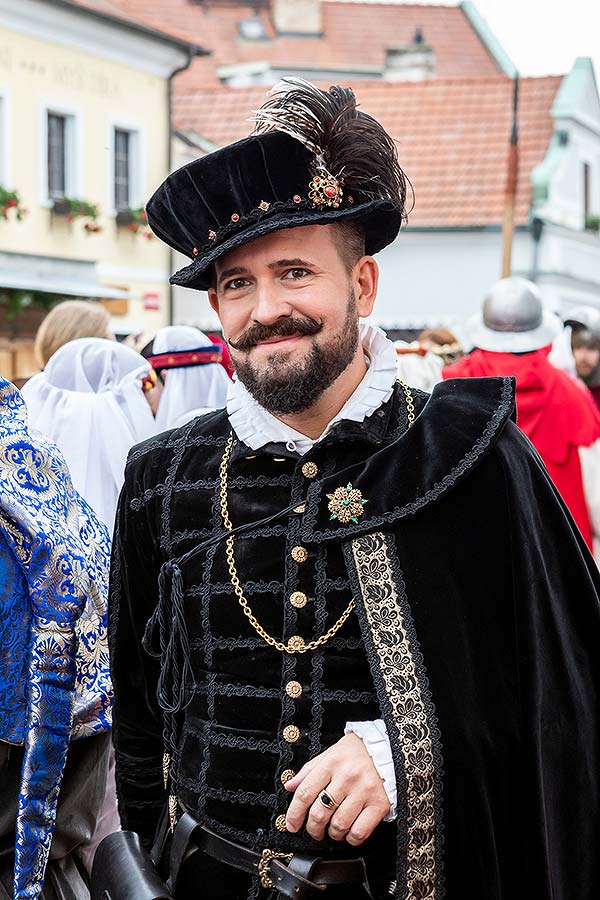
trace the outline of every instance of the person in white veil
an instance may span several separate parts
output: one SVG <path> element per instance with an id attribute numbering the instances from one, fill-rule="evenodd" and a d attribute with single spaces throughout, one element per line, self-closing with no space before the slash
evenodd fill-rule
<path id="1" fill-rule="evenodd" d="M 150 365 L 141 355 L 119 343 L 99 338 L 83 338 L 68 342 L 58 349 L 49 360 L 44 370 L 30 379 L 23 387 L 22 392 L 28 411 L 29 425 L 53 440 L 64 455 L 76 490 L 83 496 L 112 533 L 118 497 L 123 481 L 126 458 L 131 447 L 156 433 L 155 422 L 143 389 L 152 384 L 153 373 Z"/>
<path id="2" fill-rule="evenodd" d="M 207 412 L 224 407 L 231 382 L 222 364 L 222 348 L 196 327 L 185 326 L 167 326 L 158 331 L 151 345 L 147 346 L 143 352 L 164 385 L 156 414 L 157 431 L 178 427 Z"/>

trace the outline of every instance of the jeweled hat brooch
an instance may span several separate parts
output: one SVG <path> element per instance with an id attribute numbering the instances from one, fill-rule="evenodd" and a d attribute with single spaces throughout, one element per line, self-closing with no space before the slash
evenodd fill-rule
<path id="1" fill-rule="evenodd" d="M 307 225 L 359 219 L 365 230 L 366 252 L 373 255 L 394 240 L 404 219 L 407 181 L 399 165 L 394 142 L 377 121 L 357 108 L 356 98 L 350 88 L 335 86 L 325 91 L 301 79 L 287 78 L 274 88 L 255 115 L 255 134 L 192 162 L 171 174 L 150 199 L 146 207 L 149 225 L 161 240 L 193 261 L 170 278 L 172 283 L 205 290 L 211 283 L 211 268 L 217 259 L 233 249 L 273 231 Z"/>

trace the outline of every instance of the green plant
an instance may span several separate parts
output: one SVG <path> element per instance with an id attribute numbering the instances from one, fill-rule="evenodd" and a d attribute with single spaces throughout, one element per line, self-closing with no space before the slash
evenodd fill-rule
<path id="1" fill-rule="evenodd" d="M 57 215 L 64 215 L 68 222 L 72 222 L 79 218 L 85 219 L 84 228 L 87 233 L 97 233 L 103 231 L 97 221 L 99 210 L 97 205 L 85 200 L 76 198 L 64 197 L 55 199 L 53 205 L 53 212 Z"/>
<path id="2" fill-rule="evenodd" d="M 600 233 L 600 215 L 596 215 L 592 216 L 587 216 L 585 222 L 585 229 L 593 232 L 597 234 Z"/>
<path id="3" fill-rule="evenodd" d="M 72 221 L 76 218 L 83 217 L 96 221 L 98 214 L 98 206 L 84 200 L 66 197 L 63 200 L 68 207 L 68 211 L 66 217 L 68 221 Z"/>
<path id="4" fill-rule="evenodd" d="M 0 307 L 6 308 L 6 319 L 11 322 L 21 313 L 30 308 L 40 308 L 48 311 L 63 298 L 54 294 L 37 291 L 28 291 L 20 289 L 9 289 L 0 289 Z"/>
<path id="5" fill-rule="evenodd" d="M 147 239 L 151 239 L 153 234 L 148 225 L 146 212 L 143 208 L 133 209 L 120 210 L 117 217 L 118 224 L 120 219 L 122 224 L 131 232 L 142 236 Z"/>
<path id="6" fill-rule="evenodd" d="M 17 220 L 22 220 L 27 211 L 22 205 L 20 195 L 16 190 L 10 191 L 0 186 L 0 216 L 6 220 L 9 218 L 9 211 L 14 211 Z"/>

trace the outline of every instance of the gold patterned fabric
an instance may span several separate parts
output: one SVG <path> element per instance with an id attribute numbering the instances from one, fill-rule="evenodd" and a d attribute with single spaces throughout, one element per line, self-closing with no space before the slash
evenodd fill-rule
<path id="1" fill-rule="evenodd" d="M 441 764 L 440 744 L 429 687 L 398 565 L 392 535 L 376 532 L 352 540 L 351 548 L 361 599 L 359 613 L 370 636 L 372 662 L 379 677 L 386 722 L 394 756 L 399 800 L 398 815 L 406 818 L 406 838 L 398 864 L 399 874 L 394 896 L 403 900 L 439 900 L 443 896 L 441 850 L 441 815 L 439 798 L 441 790 Z"/>

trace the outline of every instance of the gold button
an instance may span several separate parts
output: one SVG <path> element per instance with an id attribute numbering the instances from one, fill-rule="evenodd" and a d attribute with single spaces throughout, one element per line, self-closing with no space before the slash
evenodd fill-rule
<path id="1" fill-rule="evenodd" d="M 300 731 L 298 727 L 294 725 L 287 725 L 283 730 L 283 737 L 285 741 L 289 743 L 293 743 L 297 742 L 300 736 Z"/>
<path id="2" fill-rule="evenodd" d="M 305 646 L 305 641 L 301 636 L 295 635 L 290 637 L 287 644 L 288 651 L 295 652 L 301 652 Z"/>
<path id="3" fill-rule="evenodd" d="M 307 478 L 311 479 L 315 477 L 318 472 L 318 467 L 314 462 L 310 461 L 303 464 L 301 470 L 303 475 Z"/>
<path id="4" fill-rule="evenodd" d="M 302 608 L 308 603 L 308 598 L 306 594 L 300 591 L 294 591 L 290 596 L 290 603 L 296 608 Z"/>
<path id="5" fill-rule="evenodd" d="M 285 785 L 289 781 L 295 776 L 295 771 L 291 769 L 287 769 L 282 772 L 280 777 L 281 783 Z"/>
<path id="6" fill-rule="evenodd" d="M 286 816 L 282 814 L 276 818 L 275 825 L 276 829 L 281 832 L 286 832 Z"/>
<path id="7" fill-rule="evenodd" d="M 306 561 L 308 557 L 308 552 L 305 547 L 301 546 L 296 546 L 291 550 L 291 555 L 293 559 L 296 563 L 302 563 Z"/>
<path id="8" fill-rule="evenodd" d="M 302 692 L 302 687 L 300 683 L 296 681 L 291 681 L 286 684 L 285 690 L 287 695 L 292 698 L 297 698 L 301 696 Z"/>

